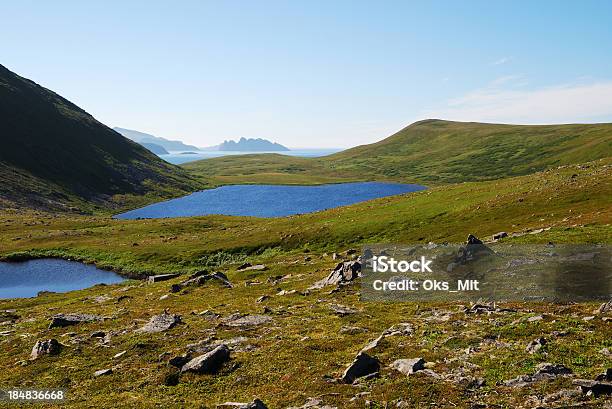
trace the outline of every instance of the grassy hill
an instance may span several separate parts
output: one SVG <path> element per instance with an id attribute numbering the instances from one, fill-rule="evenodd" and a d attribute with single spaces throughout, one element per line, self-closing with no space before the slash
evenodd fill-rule
<path id="1" fill-rule="evenodd" d="M 139 201 L 144 195 L 166 197 L 190 191 L 200 185 L 183 170 L 160 160 L 157 156 L 102 124 L 82 109 L 55 93 L 0 66 L 0 207 L 14 206 L 50 209 L 65 209 L 71 205 L 79 208 Z"/>
<path id="2" fill-rule="evenodd" d="M 431 185 L 483 180 L 489 180 L 532 173 L 559 165 L 577 163 L 608 157 L 612 152 L 612 124 L 559 125 L 530 126 L 456 122 L 437 120 L 425 120 L 413 124 L 377 143 L 357 147 L 322 158 L 298 158 L 279 155 L 253 155 L 208 159 L 185 164 L 185 168 L 214 183 L 319 183 L 352 180 L 387 180 L 419 182 Z"/>

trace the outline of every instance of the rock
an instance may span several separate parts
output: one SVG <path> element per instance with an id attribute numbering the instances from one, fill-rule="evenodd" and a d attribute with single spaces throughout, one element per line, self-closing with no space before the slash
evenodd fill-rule
<path id="1" fill-rule="evenodd" d="M 573 400 L 581 396 L 581 391 L 578 389 L 563 389 L 545 396 L 543 400 L 546 403 L 550 403 L 555 402 L 561 400 Z"/>
<path id="2" fill-rule="evenodd" d="M 568 375 L 572 373 L 572 370 L 568 368 L 561 364 L 541 363 L 536 366 L 536 371 L 533 376 L 550 375 L 554 377 L 560 375 Z"/>
<path id="3" fill-rule="evenodd" d="M 261 303 L 266 300 L 272 297 L 269 296 L 267 295 L 263 295 L 259 297 L 256 301 L 257 303 Z"/>
<path id="4" fill-rule="evenodd" d="M 233 327 L 250 326 L 255 326 L 267 323 L 272 321 L 272 317 L 268 315 L 248 315 L 234 314 L 223 320 L 224 325 Z"/>
<path id="5" fill-rule="evenodd" d="M 191 360 L 191 356 L 189 354 L 185 354 L 185 355 L 176 356 L 170 359 L 168 362 L 170 365 L 179 368 L 181 368 Z"/>
<path id="6" fill-rule="evenodd" d="M 124 350 L 124 351 L 118 353 L 113 356 L 113 359 L 117 359 L 121 357 L 127 353 L 128 352 Z"/>
<path id="7" fill-rule="evenodd" d="M 264 402 L 256 398 L 251 403 L 228 402 L 217 405 L 217 409 L 268 409 Z"/>
<path id="8" fill-rule="evenodd" d="M 181 316 L 174 314 L 170 314 L 164 311 L 164 313 L 152 317 L 147 324 L 143 327 L 137 330 L 136 332 L 151 333 L 162 332 L 168 330 L 172 328 L 181 322 Z"/>
<path id="9" fill-rule="evenodd" d="M 522 387 L 538 381 L 548 380 L 552 380 L 560 376 L 572 375 L 572 370 L 560 364 L 542 363 L 537 365 L 535 373 L 532 375 L 521 375 L 516 378 L 504 382 L 504 385 L 512 387 Z"/>
<path id="10" fill-rule="evenodd" d="M 280 296 L 282 296 L 294 294 L 298 291 L 295 290 L 281 290 L 275 295 Z"/>
<path id="11" fill-rule="evenodd" d="M 342 382 L 350 384 L 353 383 L 356 379 L 371 375 L 372 375 L 378 372 L 380 368 L 380 364 L 378 360 L 374 358 L 363 352 L 360 352 L 353 361 L 348 367 L 343 374 L 341 378 Z"/>
<path id="12" fill-rule="evenodd" d="M 211 351 L 203 355 L 197 357 L 189 361 L 181 368 L 181 372 L 207 373 L 212 374 L 216 373 L 220 369 L 222 365 L 230 359 L 230 351 L 226 344 L 221 344 Z"/>
<path id="13" fill-rule="evenodd" d="M 331 285 L 340 285 L 349 283 L 359 277 L 361 272 L 361 263 L 357 260 L 338 263 L 332 272 L 324 279 L 313 284 L 309 289 L 319 289 Z"/>
<path id="14" fill-rule="evenodd" d="M 100 331 L 95 331 L 94 332 L 90 334 L 90 338 L 103 338 L 107 335 L 106 334 L 104 331 Z"/>
<path id="15" fill-rule="evenodd" d="M 602 304 L 599 308 L 593 311 L 593 314 L 597 314 L 595 315 L 607 313 L 612 311 L 612 300 Z"/>
<path id="16" fill-rule="evenodd" d="M 607 368 L 606 371 L 596 377 L 596 380 L 599 381 L 603 381 L 612 382 L 612 368 Z"/>
<path id="17" fill-rule="evenodd" d="M 577 379 L 573 381 L 573 384 L 578 386 L 583 393 L 597 397 L 601 395 L 608 395 L 612 394 L 612 382 L 597 381 L 582 379 Z"/>
<path id="18" fill-rule="evenodd" d="M 166 295 L 162 295 L 159 299 L 160 300 L 165 300 L 169 298 L 171 296 L 168 294 L 164 294 Z"/>
<path id="19" fill-rule="evenodd" d="M 246 269 L 247 268 L 252 267 L 252 264 L 247 262 L 245 263 L 244 263 L 237 268 L 237 271 L 241 271 Z"/>
<path id="20" fill-rule="evenodd" d="M 541 315 L 535 315 L 537 316 L 532 316 L 527 319 L 527 322 L 535 322 L 543 320 L 545 318 Z"/>
<path id="21" fill-rule="evenodd" d="M 232 288 L 233 286 L 229 280 L 226 275 L 221 272 L 209 273 L 203 272 L 199 272 L 190 276 L 190 278 L 178 284 L 174 284 L 170 287 L 170 291 L 174 293 L 178 292 L 187 287 L 194 286 L 200 286 L 210 281 L 215 281 L 219 283 L 228 288 Z"/>
<path id="22" fill-rule="evenodd" d="M 102 317 L 96 315 L 88 314 L 83 314 L 75 313 L 73 314 L 58 314 L 52 317 L 52 320 L 49 326 L 49 329 L 60 327 L 64 327 L 81 323 L 86 322 L 91 322 L 98 321 L 102 320 Z"/>
<path id="23" fill-rule="evenodd" d="M 158 275 L 148 276 L 147 281 L 150 284 L 156 283 L 158 282 L 165 281 L 179 277 L 180 274 L 176 273 L 173 273 L 169 274 L 164 274 Z"/>
<path id="24" fill-rule="evenodd" d="M 330 309 L 338 315 L 340 316 L 344 316 L 354 314 L 358 312 L 358 311 L 352 308 L 337 304 L 333 304 L 329 306 Z"/>
<path id="25" fill-rule="evenodd" d="M 525 350 L 527 352 L 530 354 L 533 354 L 539 351 L 547 342 L 545 338 L 541 337 L 531 341 L 527 346 Z"/>
<path id="26" fill-rule="evenodd" d="M 509 236 L 507 232 L 500 232 L 493 235 L 493 240 L 497 240 L 496 241 Z"/>
<path id="27" fill-rule="evenodd" d="M 264 264 L 252 265 L 248 263 L 245 263 L 236 270 L 241 271 L 263 271 L 267 270 L 267 266 L 263 265 Z"/>
<path id="28" fill-rule="evenodd" d="M 56 355 L 60 353 L 61 348 L 61 344 L 55 339 L 47 339 L 49 340 L 37 341 L 32 350 L 31 355 L 32 360 L 36 359 L 44 355 Z"/>
<path id="29" fill-rule="evenodd" d="M 425 369 L 425 360 L 422 358 L 415 358 L 413 359 L 400 359 L 393 362 L 390 366 L 393 368 L 406 375 L 409 375 L 421 370 Z"/>
<path id="30" fill-rule="evenodd" d="M 475 236 L 471 234 L 469 234 L 467 239 L 466 242 L 467 245 L 480 245 L 485 244 Z"/>
<path id="31" fill-rule="evenodd" d="M 94 377 L 96 377 L 110 375 L 114 372 L 113 371 L 112 369 L 101 369 L 103 370 L 99 370 L 95 372 L 94 373 Z"/>

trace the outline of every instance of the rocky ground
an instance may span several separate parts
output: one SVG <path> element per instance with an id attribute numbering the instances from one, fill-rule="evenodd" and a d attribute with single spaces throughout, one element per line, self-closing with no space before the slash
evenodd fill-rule
<path id="1" fill-rule="evenodd" d="M 288 408 L 423 408 L 428 407 L 502 408 L 611 407 L 612 386 L 612 304 L 485 304 L 455 303 L 441 304 L 360 302 L 359 264 L 353 251 L 330 255 L 306 253 L 278 258 L 265 265 L 236 264 L 218 272 L 166 276 L 62 294 L 43 294 L 36 298 L 0 302 L 0 379 L 3 388 L 63 388 L 68 394 L 67 406 L 126 407 L 130 406 Z"/>

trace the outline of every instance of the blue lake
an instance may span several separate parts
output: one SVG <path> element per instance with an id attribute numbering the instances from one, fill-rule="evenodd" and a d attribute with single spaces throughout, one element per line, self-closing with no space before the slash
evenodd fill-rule
<path id="1" fill-rule="evenodd" d="M 22 262 L 0 262 L 0 299 L 34 297 L 41 291 L 64 292 L 87 288 L 97 284 L 112 284 L 121 282 L 125 279 L 113 272 L 99 269 L 92 265 L 58 259 L 38 259 Z"/>
<path id="2" fill-rule="evenodd" d="M 232 185 L 196 192 L 187 196 L 154 204 L 115 216 L 119 219 L 157 218 L 200 216 L 216 214 L 240 216 L 277 217 L 313 212 L 352 204 L 382 197 L 424 190 L 425 186 L 410 184 L 405 184 L 370 182 L 361 182 L 312 186 L 262 185 Z"/>

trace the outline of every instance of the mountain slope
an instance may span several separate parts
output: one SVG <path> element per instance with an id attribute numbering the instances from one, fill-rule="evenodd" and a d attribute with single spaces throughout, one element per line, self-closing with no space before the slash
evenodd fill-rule
<path id="1" fill-rule="evenodd" d="M 317 182 L 352 180 L 389 180 L 437 184 L 496 179 L 527 174 L 564 164 L 578 163 L 612 156 L 612 124 L 530 126 L 456 122 L 437 120 L 425 120 L 413 124 L 377 143 L 357 147 L 322 158 L 292 158 L 280 155 L 267 155 L 213 158 L 190 163 L 184 167 L 215 183 L 237 183 L 256 182 L 277 183 L 302 183 L 306 180 Z"/>
<path id="2" fill-rule="evenodd" d="M 185 151 L 200 150 L 197 147 L 185 144 L 180 141 L 170 140 L 145 133 L 133 130 L 118 127 L 114 127 L 113 129 L 127 138 L 138 143 L 152 143 L 160 146 L 169 151 Z"/>
<path id="3" fill-rule="evenodd" d="M 163 146 L 153 143 L 143 142 L 139 144 L 141 145 L 150 151 L 156 154 L 156 155 L 160 155 L 169 154 L 169 153 Z"/>
<path id="4" fill-rule="evenodd" d="M 112 196 L 127 195 L 140 196 L 144 195 L 169 196 L 192 190 L 199 185 L 183 170 L 165 162 L 141 146 L 125 138 L 99 122 L 86 112 L 57 94 L 27 79 L 21 77 L 0 65 L 0 207 L 12 204 L 25 207 L 46 208 L 62 208 L 68 205 L 82 207 L 117 205 Z"/>

